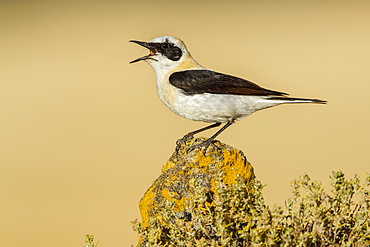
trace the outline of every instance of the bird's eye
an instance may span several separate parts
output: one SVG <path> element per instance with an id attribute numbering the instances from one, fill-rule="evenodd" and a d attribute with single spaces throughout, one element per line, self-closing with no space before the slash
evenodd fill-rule
<path id="1" fill-rule="evenodd" d="M 162 49 L 167 49 L 169 46 L 169 44 L 167 43 L 162 43 L 161 46 Z"/>

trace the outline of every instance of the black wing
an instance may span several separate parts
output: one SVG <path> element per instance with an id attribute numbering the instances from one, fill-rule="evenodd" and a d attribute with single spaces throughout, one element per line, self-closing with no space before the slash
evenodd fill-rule
<path id="1" fill-rule="evenodd" d="M 185 70 L 176 72 L 170 75 L 169 80 L 170 84 L 178 88 L 182 89 L 185 93 L 189 95 L 206 93 L 219 94 L 249 95 L 262 96 L 274 95 L 277 96 L 288 95 L 285 93 L 265 89 L 254 83 L 244 79 L 220 73 L 208 70 Z"/>

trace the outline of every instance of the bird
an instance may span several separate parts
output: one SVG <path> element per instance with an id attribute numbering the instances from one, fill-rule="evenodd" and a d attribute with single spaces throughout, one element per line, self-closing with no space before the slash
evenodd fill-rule
<path id="1" fill-rule="evenodd" d="M 218 127 L 224 124 L 214 135 L 198 144 L 191 146 L 187 151 L 191 151 L 197 148 L 202 148 L 205 156 L 209 146 L 219 149 L 215 144 L 215 139 L 218 135 L 237 121 L 246 117 L 257 111 L 282 104 L 301 103 L 313 103 L 324 104 L 328 101 L 318 99 L 298 98 L 289 97 L 287 93 L 267 89 L 263 88 L 251 81 L 234 76 L 210 70 L 202 66 L 192 57 L 185 44 L 182 40 L 176 37 L 168 36 L 161 36 L 155 38 L 148 42 L 133 40 L 128 41 L 149 49 L 149 54 L 134 60 L 130 62 L 130 64 L 142 61 L 147 62 L 154 70 L 156 74 L 156 80 L 157 92 L 160 99 L 171 111 L 180 116 L 191 120 L 204 122 L 212 124 L 200 129 L 190 132 L 177 141 L 176 151 L 184 143 L 195 135 L 206 130 Z"/>

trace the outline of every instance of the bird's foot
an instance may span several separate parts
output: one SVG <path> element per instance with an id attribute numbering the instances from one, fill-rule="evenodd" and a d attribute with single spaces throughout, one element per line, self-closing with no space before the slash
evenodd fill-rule
<path id="1" fill-rule="evenodd" d="M 176 142 L 176 152 L 178 152 L 179 151 L 181 146 L 185 144 L 188 140 L 193 138 L 193 134 L 191 133 L 189 133 L 187 134 L 180 139 L 179 138 Z"/>
<path id="2" fill-rule="evenodd" d="M 218 151 L 222 152 L 222 149 L 216 145 L 215 144 L 216 142 L 220 142 L 219 141 L 212 139 L 214 138 L 210 138 L 206 140 L 201 142 L 200 144 L 194 145 L 190 147 L 189 146 L 188 152 L 190 152 L 197 148 L 202 148 L 204 145 L 203 155 L 206 156 L 207 149 L 211 146 L 216 150 L 220 150 Z"/>

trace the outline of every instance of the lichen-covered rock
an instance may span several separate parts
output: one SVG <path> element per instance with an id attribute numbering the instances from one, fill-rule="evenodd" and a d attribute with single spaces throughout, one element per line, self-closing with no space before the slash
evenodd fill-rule
<path id="1" fill-rule="evenodd" d="M 154 181 L 152 185 L 146 192 L 139 205 L 142 218 L 142 228 L 148 227 L 149 220 L 154 218 L 159 220 L 163 225 L 167 223 L 161 220 L 160 209 L 166 207 L 168 201 L 174 203 L 174 210 L 179 218 L 184 218 L 191 217 L 189 210 L 189 200 L 186 200 L 194 190 L 190 189 L 190 181 L 192 181 L 206 190 L 211 194 L 217 193 L 217 183 L 222 182 L 223 184 L 230 185 L 236 183 L 238 178 L 247 181 L 254 178 L 253 168 L 247 160 L 242 151 L 236 149 L 228 145 L 218 142 L 214 143 L 221 149 L 216 149 L 209 147 L 205 157 L 202 149 L 198 149 L 188 152 L 189 147 L 206 139 L 203 138 L 194 138 L 189 140 L 181 146 L 177 152 L 175 151 L 167 163 L 162 168 L 162 174 Z"/>
<path id="2" fill-rule="evenodd" d="M 263 184 L 254 177 L 252 168 L 242 153 L 225 144 L 217 143 L 221 150 L 210 148 L 205 158 L 202 149 L 187 153 L 188 147 L 200 141 L 191 139 L 180 148 L 179 152 L 174 154 L 163 168 L 163 174 L 153 183 L 139 204 L 142 215 L 142 223 L 137 220 L 133 221 L 133 227 L 140 237 L 137 247 L 162 246 L 170 247 L 183 246 L 225 246 L 229 247 L 256 246 L 370 246 L 370 190 L 370 177 L 368 173 L 364 185 L 356 175 L 353 179 L 346 179 L 342 172 L 333 172 L 331 179 L 332 188 L 331 193 L 326 193 L 320 182 L 312 181 L 307 174 L 292 182 L 292 188 L 293 198 L 289 198 L 283 207 L 276 205 L 272 207 L 265 204 L 262 193 Z"/>

